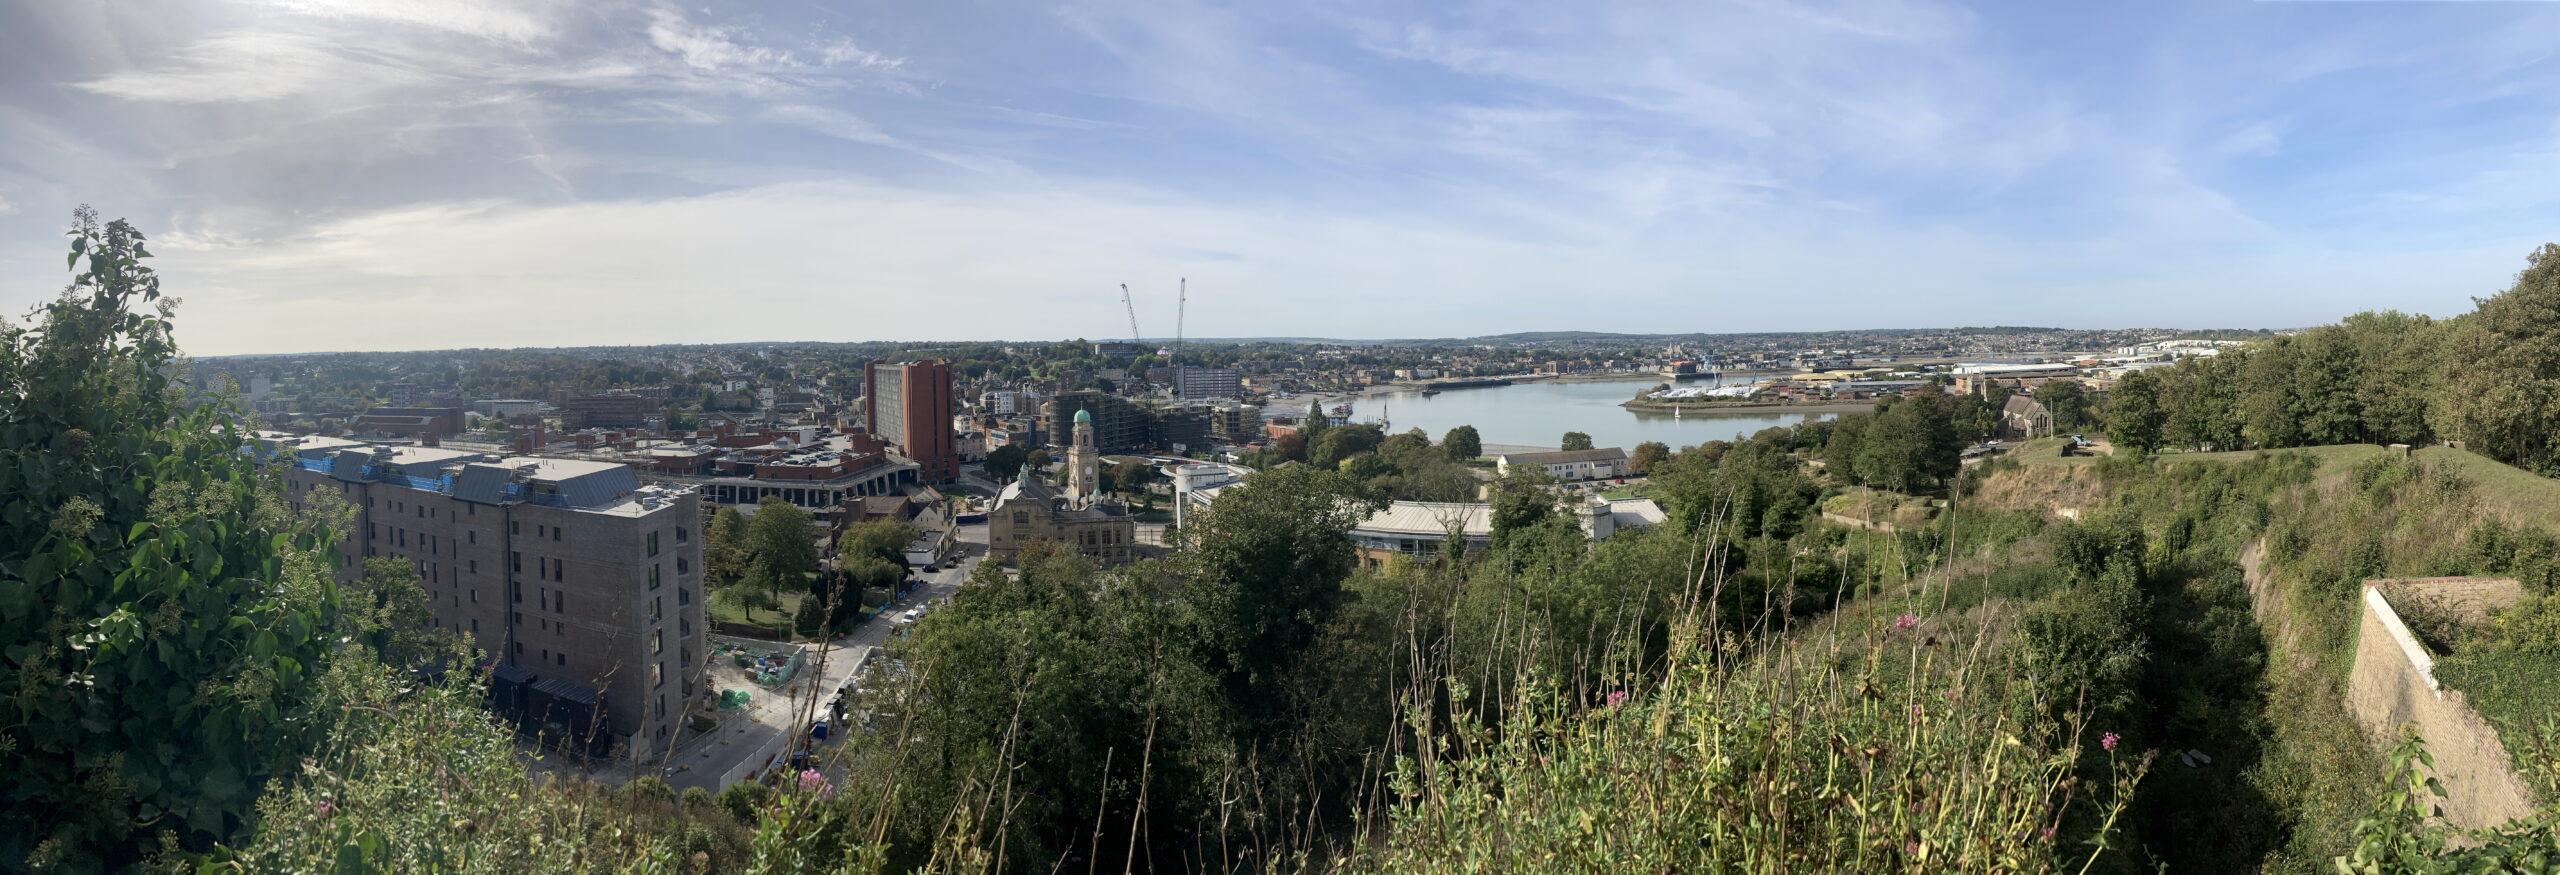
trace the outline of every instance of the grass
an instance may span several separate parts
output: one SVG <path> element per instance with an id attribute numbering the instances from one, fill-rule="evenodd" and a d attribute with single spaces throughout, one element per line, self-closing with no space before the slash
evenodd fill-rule
<path id="1" fill-rule="evenodd" d="M 2467 451 L 2444 447 L 2429 447 L 2415 451 L 2415 458 L 2424 462 L 2441 465 L 2461 476 L 2478 496 L 2508 513 L 2513 522 L 2536 525 L 2560 535 L 2560 482 Z"/>
<path id="2" fill-rule="evenodd" d="M 803 593 L 784 593 L 779 596 L 780 607 L 776 609 L 758 608 L 753 619 L 749 619 L 733 599 L 725 598 L 710 598 L 706 607 L 709 619 L 716 623 L 734 623 L 752 626 L 765 630 L 765 637 L 775 640 L 793 640 L 791 621 L 801 601 L 808 596 Z"/>
<path id="3" fill-rule="evenodd" d="M 2508 648 L 2474 646 L 2436 663 L 2436 677 L 2446 686 L 2463 692 L 2476 712 L 2497 729 L 2517 771 L 2543 800 L 2560 800 L 2560 732 L 2554 732 L 2553 717 L 2560 714 L 2560 654 L 2527 652 Z"/>
<path id="4" fill-rule="evenodd" d="M 2007 458 L 2013 458 L 2026 465 L 2086 466 L 2094 463 L 2098 458 L 2085 452 L 2067 457 L 2061 455 L 2062 448 L 2071 442 L 2066 438 L 2049 438 L 2032 439 L 2003 454 Z"/>
<path id="5" fill-rule="evenodd" d="M 2156 457 L 2165 464 L 2211 461 L 2226 462 L 2246 461 L 2262 453 L 2304 455 L 2316 458 L 2325 467 L 2335 464 L 2349 463 L 2382 456 L 2389 452 L 2385 447 L 2368 444 L 2343 444 L 2261 450 L 2249 450 L 2218 452 L 2163 452 Z"/>

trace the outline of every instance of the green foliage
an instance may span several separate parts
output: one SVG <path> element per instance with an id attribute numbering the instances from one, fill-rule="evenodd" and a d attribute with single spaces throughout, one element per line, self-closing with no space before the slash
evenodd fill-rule
<path id="1" fill-rule="evenodd" d="M 2108 435 L 2115 444 L 2145 452 L 2156 450 L 2163 444 L 2166 416 L 2157 379 L 2146 371 L 2138 371 L 2122 378 L 2109 395 L 2104 417 Z"/>
<path id="2" fill-rule="evenodd" d="M 2443 360 L 2443 390 L 2430 418 L 2449 437 L 2460 439 L 2487 455 L 2545 475 L 2560 471 L 2560 429 L 2553 426 L 2560 421 L 2560 244 L 2547 244 L 2527 257 L 2527 267 L 2508 291 L 2480 301 L 2474 313 L 2458 322 L 2445 342 Z"/>
<path id="3" fill-rule="evenodd" d="M 747 571 L 746 520 L 735 507 L 724 506 L 715 512 L 706 534 L 703 551 L 706 584 L 713 588 L 725 587 L 742 579 Z"/>
<path id="4" fill-rule="evenodd" d="M 1566 451 L 1588 450 L 1593 448 L 1592 439 L 1588 434 L 1576 431 L 1568 431 L 1561 436 L 1560 443 L 1560 449 Z"/>
<path id="5" fill-rule="evenodd" d="M 1482 455 L 1481 438 L 1476 428 L 1471 425 L 1462 425 L 1451 429 L 1442 437 L 1441 446 L 1451 460 L 1463 461 L 1478 458 Z"/>
<path id="6" fill-rule="evenodd" d="M 170 316 L 141 234 L 122 220 L 102 224 L 84 207 L 71 232 L 72 285 L 35 314 L 34 326 L 0 325 L 0 667 L 0 775 L 0 867 L 91 869 L 129 864 L 161 834 L 193 849 L 235 835 L 247 824 L 257 787 L 281 775 L 314 740 L 315 681 L 345 625 L 330 570 L 325 527 L 291 517 L 222 403 L 183 408 Z M 394 604 L 355 605 L 365 615 L 401 610 Z"/>
<path id="7" fill-rule="evenodd" d="M 1667 461 L 1670 456 L 1670 449 L 1667 444 L 1657 441 L 1640 442 L 1629 454 L 1629 472 L 1640 476 L 1650 474 L 1653 470 Z"/>
<path id="8" fill-rule="evenodd" d="M 2455 875 L 2459 873 L 2560 873 L 2560 814 L 2548 812 L 2529 821 L 2486 830 L 2453 830 L 2436 819 L 2442 814 L 2435 801 L 2446 795 L 2443 785 L 2428 774 L 2435 762 L 2415 732 L 2405 730 L 2389 756 L 2390 775 L 2385 790 L 2377 794 L 2366 814 L 2356 822 L 2353 850 L 2334 859 L 2335 870 L 2343 875 Z M 2456 847 L 2451 840 L 2457 837 L 2467 840 L 2464 847 Z"/>
<path id="9" fill-rule="evenodd" d="M 989 451 L 982 466 L 988 478 L 999 485 L 1010 483 L 1019 478 L 1030 459 L 1031 449 L 1020 444 L 1008 443 Z"/>
<path id="10" fill-rule="evenodd" d="M 768 496 L 758 504 L 755 515 L 748 521 L 740 541 L 746 556 L 745 573 L 735 586 L 768 605 L 781 593 L 805 591 L 810 575 L 818 570 L 819 555 L 809 513 L 776 497 Z"/>
<path id="11" fill-rule="evenodd" d="M 1248 730 L 1267 728 L 1282 698 L 1274 694 L 1287 666 L 1296 661 L 1344 597 L 1341 587 L 1353 564 L 1349 529 L 1375 509 L 1357 496 L 1357 487 L 1341 474 L 1299 465 L 1262 472 L 1223 491 L 1215 505 L 1194 517 L 1190 528 L 1197 545 L 1185 555 L 1184 595 L 1200 616 L 1205 666 L 1219 680 L 1233 709 L 1247 719 Z"/>
<path id="12" fill-rule="evenodd" d="M 1402 800 L 1382 840 L 1363 846 L 1350 871 L 1666 871 L 1765 872 L 1834 871 L 2054 871 L 2108 852 L 2115 822 L 2149 764 L 2142 756 L 2100 757 L 2115 768 L 2096 787 L 2083 786 L 2074 774 L 2079 751 L 2036 745 L 1979 700 L 1976 667 L 1910 639 L 1864 641 L 1861 653 L 1824 644 L 1824 659 L 1773 656 L 1728 670 L 1686 664 L 1679 655 L 1703 653 L 1693 626 L 1684 630 L 1664 687 L 1613 693 L 1584 705 L 1542 684 L 1523 685 L 1499 727 L 1479 727 L 1466 711 L 1470 689 L 1454 684 L 1448 698 L 1456 709 L 1433 743 L 1400 760 L 1390 785 Z M 2072 832 L 2064 821 L 2076 797 L 2093 812 L 2087 830 Z M 1419 707 L 1407 719 L 1418 732 L 1439 720 Z M 1905 669 L 1888 659 L 1914 658 L 1918 677 L 1904 687 Z"/>

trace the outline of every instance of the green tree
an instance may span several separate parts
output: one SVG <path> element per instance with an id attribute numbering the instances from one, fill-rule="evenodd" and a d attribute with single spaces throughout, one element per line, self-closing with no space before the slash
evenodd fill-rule
<path id="1" fill-rule="evenodd" d="M 2155 450 L 2162 445 L 2165 416 L 2160 399 L 2156 378 L 2145 372 L 2134 372 L 2121 379 L 2109 397 L 2106 416 L 2107 434 L 2117 444 L 2146 452 Z"/>
<path id="2" fill-rule="evenodd" d="M 2488 456 L 2545 474 L 2560 473 L 2560 244 L 2546 244 L 2527 257 L 2527 267 L 2507 291 L 2479 302 L 2474 313 L 2461 320 L 2446 342 L 2442 366 L 2445 377 L 2435 425 L 2445 434 Z"/>
<path id="3" fill-rule="evenodd" d="M 1471 425 L 1461 425 L 1451 429 L 1444 435 L 1441 444 L 1449 458 L 1460 461 L 1472 460 L 1482 456 L 1482 448 L 1480 436 L 1477 429 Z"/>
<path id="4" fill-rule="evenodd" d="M 715 512 L 705 536 L 703 555 L 706 587 L 716 589 L 728 587 L 744 577 L 747 569 L 746 522 L 744 517 L 735 507 L 723 506 Z"/>
<path id="5" fill-rule="evenodd" d="M 1030 449 L 1019 444 L 1009 443 L 989 451 L 983 467 L 989 480 L 999 484 L 1010 483 L 1021 475 L 1024 465 L 1029 461 Z"/>
<path id="6" fill-rule="evenodd" d="M 1331 425 L 1329 416 L 1323 407 L 1321 399 L 1310 400 L 1310 406 L 1306 417 L 1299 431 L 1309 452 L 1313 452 L 1324 433 L 1330 429 Z"/>
<path id="7" fill-rule="evenodd" d="M 1492 544 L 1497 549 L 1503 548 L 1521 532 L 1559 518 L 1558 501 L 1552 479 L 1540 467 L 1516 466 L 1494 483 L 1491 495 L 1490 522 Z"/>
<path id="8" fill-rule="evenodd" d="M 1356 424 L 1328 428 L 1308 445 L 1308 462 L 1319 467 L 1338 467 L 1342 461 L 1375 450 L 1384 443 L 1385 437 L 1378 426 L 1366 424 Z"/>
<path id="9" fill-rule="evenodd" d="M 819 558 L 809 513 L 776 497 L 769 496 L 758 503 L 756 514 L 748 522 L 744 539 L 748 555 L 745 575 L 738 585 L 746 595 L 769 606 L 780 593 L 804 591 L 808 585 L 808 576 L 818 570 Z"/>
<path id="10" fill-rule="evenodd" d="M 395 557 L 377 556 L 364 558 L 361 575 L 340 590 L 340 608 L 350 628 L 362 630 L 353 636 L 375 652 L 382 663 L 395 667 L 415 667 L 450 650 L 456 640 L 434 628 L 432 612 L 413 561 Z"/>
<path id="11" fill-rule="evenodd" d="M 1565 451 L 1588 450 L 1593 448 L 1593 440 L 1588 434 L 1576 431 L 1568 431 L 1562 435 L 1560 449 Z"/>
<path id="12" fill-rule="evenodd" d="M 1307 466 L 1288 466 L 1259 473 L 1222 491 L 1215 505 L 1193 517 L 1189 528 L 1197 546 L 1181 555 L 1191 564 L 1185 583 L 1187 600 L 1201 613 L 1204 666 L 1219 679 L 1230 706 L 1255 734 L 1276 726 L 1283 697 L 1276 695 L 1287 671 L 1343 599 L 1342 582 L 1355 564 L 1349 530 L 1376 506 L 1359 498 L 1358 486 L 1339 472 Z"/>
<path id="13" fill-rule="evenodd" d="M 1632 474 L 1645 475 L 1650 473 L 1669 458 L 1670 452 L 1666 443 L 1655 441 L 1646 441 L 1638 444 L 1630 454 L 1629 467 Z"/>
<path id="14" fill-rule="evenodd" d="M 83 207 L 70 233 L 73 282 L 37 313 L 34 325 L 0 324 L 0 553 L 0 774 L 8 775 L 0 825 L 0 869 L 95 871 L 134 864 L 164 832 L 192 849 L 236 835 L 248 821 L 257 787 L 288 775 L 314 738 L 316 683 L 349 619 L 330 576 L 329 527 L 289 513 L 225 402 L 185 406 L 171 317 L 142 235 L 122 219 L 104 224 Z"/>

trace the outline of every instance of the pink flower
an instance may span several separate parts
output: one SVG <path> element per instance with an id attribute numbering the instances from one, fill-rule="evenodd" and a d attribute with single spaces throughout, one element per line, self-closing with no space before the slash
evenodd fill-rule
<path id="1" fill-rule="evenodd" d="M 2048 826 L 2040 831 L 2040 837 L 2047 842 L 2052 841 L 2056 833 L 2056 828 Z"/>
<path id="2" fill-rule="evenodd" d="M 324 818 L 328 817 L 332 815 L 335 807 L 333 803 L 327 800 L 321 800 L 315 804 L 315 810 L 318 815 Z"/>
<path id="3" fill-rule="evenodd" d="M 798 779 L 800 789 L 805 792 L 814 790 L 826 783 L 825 778 L 819 773 L 813 769 L 806 769 L 799 774 Z"/>
<path id="4" fill-rule="evenodd" d="M 1629 695 L 1625 690 L 1617 690 L 1608 694 L 1606 698 L 1606 706 L 1611 709 L 1617 708 L 1625 702 Z"/>
<path id="5" fill-rule="evenodd" d="M 2113 732 L 2106 732 L 2101 737 L 2100 742 L 2102 749 L 2109 751 L 2113 751 L 2121 740 L 2121 736 Z"/>
<path id="6" fill-rule="evenodd" d="M 1919 620 L 1915 615 L 1907 613 L 1895 618 L 1894 627 L 1901 630 L 1907 630 L 1915 628 Z"/>
<path id="7" fill-rule="evenodd" d="M 1921 844 L 1915 840 L 1906 842 L 1905 849 L 1907 855 L 1917 856 L 1921 850 Z"/>

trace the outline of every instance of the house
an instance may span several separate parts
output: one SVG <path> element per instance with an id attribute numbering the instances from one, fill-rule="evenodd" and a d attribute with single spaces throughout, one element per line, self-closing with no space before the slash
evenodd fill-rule
<path id="1" fill-rule="evenodd" d="M 1537 466 L 1550 476 L 1563 480 L 1580 480 L 1625 477 L 1628 473 L 1628 458 L 1623 448 L 1610 448 L 1501 455 L 1496 458 L 1498 471 L 1507 477 L 1513 466 Z"/>

